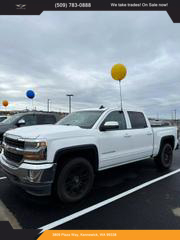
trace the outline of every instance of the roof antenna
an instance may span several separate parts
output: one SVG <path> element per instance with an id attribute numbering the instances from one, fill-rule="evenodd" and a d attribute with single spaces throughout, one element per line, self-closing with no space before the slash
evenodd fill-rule
<path id="1" fill-rule="evenodd" d="M 100 109 L 104 109 L 105 108 L 102 104 L 99 108 Z"/>

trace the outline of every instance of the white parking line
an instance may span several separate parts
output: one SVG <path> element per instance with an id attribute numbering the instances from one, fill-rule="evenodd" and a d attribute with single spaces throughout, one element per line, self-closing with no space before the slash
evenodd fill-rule
<path id="1" fill-rule="evenodd" d="M 0 180 L 6 179 L 8 177 L 0 177 Z"/>
<path id="2" fill-rule="evenodd" d="M 45 230 L 49 230 L 63 224 L 68 222 L 81 216 L 93 211 L 106 205 L 124 197 L 139 190 L 148 186 L 154 183 L 164 179 L 175 174 L 180 172 L 180 168 L 176 170 L 162 176 L 149 181 L 144 183 L 129 190 L 119 194 L 115 196 L 101 202 L 87 208 L 77 212 L 68 216 L 58 220 L 46 225 L 39 228 L 37 229 L 42 229 L 41 233 L 45 231 Z"/>

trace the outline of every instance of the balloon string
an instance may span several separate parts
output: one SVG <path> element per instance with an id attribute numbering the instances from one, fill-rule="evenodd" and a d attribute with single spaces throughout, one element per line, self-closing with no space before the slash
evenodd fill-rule
<path id="1" fill-rule="evenodd" d="M 119 79 L 119 83 L 120 95 L 120 100 L 121 110 L 121 112 L 123 107 L 122 106 L 122 96 L 121 85 L 121 81 Z"/>

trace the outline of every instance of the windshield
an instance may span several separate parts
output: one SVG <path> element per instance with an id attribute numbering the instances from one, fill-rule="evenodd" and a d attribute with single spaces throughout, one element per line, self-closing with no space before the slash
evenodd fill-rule
<path id="1" fill-rule="evenodd" d="M 65 125 L 69 126 L 70 125 L 74 126 L 78 126 L 82 128 L 92 128 L 95 123 L 99 118 L 103 112 L 104 111 L 78 111 L 80 112 L 75 112 L 71 114 L 60 120 L 57 124 L 60 125 Z"/>
<path id="2" fill-rule="evenodd" d="M 14 115 L 13 115 L 9 117 L 2 122 L 4 124 L 10 124 L 17 120 L 20 116 L 18 113 L 18 115 L 16 114 Z"/>

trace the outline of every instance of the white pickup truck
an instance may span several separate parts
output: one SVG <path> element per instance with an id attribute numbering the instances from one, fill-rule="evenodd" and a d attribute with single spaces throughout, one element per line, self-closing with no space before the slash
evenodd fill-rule
<path id="1" fill-rule="evenodd" d="M 36 195 L 48 195 L 54 193 L 58 196 L 61 201 L 68 202 L 74 202 L 80 200 L 91 190 L 96 172 L 110 168 L 142 160 L 151 158 L 155 159 L 157 166 L 164 169 L 170 168 L 173 157 L 173 151 L 178 147 L 177 132 L 177 127 L 162 127 L 152 128 L 148 119 L 143 112 L 130 110 L 110 109 L 105 108 L 101 109 L 95 109 L 78 111 L 71 114 L 62 119 L 55 125 L 43 125 L 24 127 L 8 131 L 4 134 L 3 141 L 3 149 L 0 159 L 0 166 L 11 182 L 16 183 L 30 193 Z"/>

